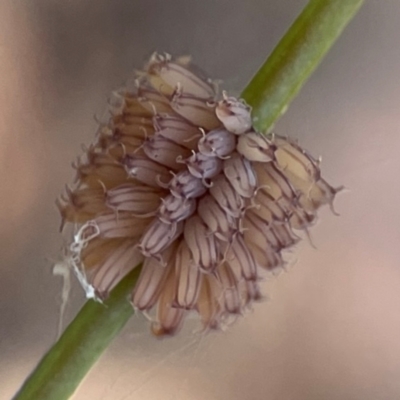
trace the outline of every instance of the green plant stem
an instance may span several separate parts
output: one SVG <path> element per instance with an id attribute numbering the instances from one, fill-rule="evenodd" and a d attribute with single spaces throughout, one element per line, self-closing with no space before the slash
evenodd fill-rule
<path id="1" fill-rule="evenodd" d="M 311 0 L 244 91 L 243 96 L 252 107 L 257 129 L 268 131 L 282 114 L 296 94 L 362 4 L 363 0 Z M 73 393 L 89 370 L 132 315 L 133 310 L 127 299 L 137 280 L 140 268 L 136 268 L 133 272 L 126 276 L 112 292 L 108 300 L 103 305 L 90 300 L 84 306 L 60 338 L 43 358 L 15 396 L 13 400 L 67 400 Z"/>
<path id="2" fill-rule="evenodd" d="M 298 17 L 242 93 L 242 97 L 253 107 L 252 113 L 255 127 L 259 130 L 267 133 L 272 129 L 276 121 L 287 109 L 289 104 L 296 95 L 318 65 L 362 4 L 364 0 L 311 0 Z"/>
<path id="3" fill-rule="evenodd" d="M 134 312 L 132 307 L 127 298 L 137 280 L 141 267 L 137 267 L 120 282 L 111 293 L 108 299 L 102 304 L 93 300 L 88 300 L 75 318 L 66 329 L 62 335 L 40 362 L 16 395 L 13 400 L 60 400 L 69 399 L 82 380 L 113 339 L 121 330 Z"/>

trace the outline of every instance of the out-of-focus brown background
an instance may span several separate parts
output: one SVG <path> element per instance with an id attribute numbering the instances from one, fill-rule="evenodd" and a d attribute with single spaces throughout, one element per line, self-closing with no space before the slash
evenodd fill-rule
<path id="1" fill-rule="evenodd" d="M 314 154 L 323 156 L 323 173 L 335 185 L 344 184 L 349 190 L 337 198 L 338 219 L 325 209 L 312 234 L 317 251 L 306 242 L 290 255 L 290 271 L 268 282 L 263 287 L 273 300 L 256 305 L 253 312 L 222 333 L 207 335 L 191 334 L 190 326 L 180 337 L 158 342 L 147 333 L 147 322 L 136 316 L 95 367 L 74 398 L 78 400 L 178 399 L 371 400 L 400 398 L 400 155 L 400 4 L 398 0 L 367 0 L 365 5 L 276 127 L 277 132 L 295 137 Z M 53 201 L 74 175 L 70 164 L 80 152 L 80 144 L 90 142 L 96 129 L 95 115 L 102 116 L 110 90 L 119 87 L 154 50 L 193 55 L 196 63 L 213 77 L 223 79 L 229 92 L 238 94 L 307 1 L 299 0 L 191 0 L 42 0 L 0 1 L 0 258 L 0 399 L 9 399 L 56 336 L 61 301 L 62 279 L 52 275 L 51 266 L 59 257 L 62 240 L 58 233 L 59 218 Z M 71 320 L 84 300 L 78 284 L 74 282 L 64 321 Z"/>

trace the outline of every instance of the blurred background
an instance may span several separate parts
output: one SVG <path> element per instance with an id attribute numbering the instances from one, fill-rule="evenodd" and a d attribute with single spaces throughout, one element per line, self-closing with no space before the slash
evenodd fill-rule
<path id="1" fill-rule="evenodd" d="M 141 315 L 134 317 L 78 390 L 74 399 L 118 400 L 141 399 L 231 400 L 400 399 L 400 156 L 400 50 L 399 0 L 367 0 L 365 5 L 275 128 L 278 133 L 299 138 L 302 146 L 323 157 L 322 171 L 331 184 L 349 188 L 338 196 L 336 206 L 340 218 L 325 209 L 312 233 L 315 250 L 306 241 L 288 256 L 288 271 L 262 285 L 271 300 L 255 305 L 254 310 L 225 331 L 208 335 L 194 334 L 190 323 L 181 336 L 160 341 L 150 336 L 147 323 Z M 90 144 L 97 126 L 94 116 L 103 114 L 110 91 L 121 86 L 155 49 L 176 55 L 191 54 L 197 64 L 212 77 L 224 80 L 224 88 L 234 95 L 239 93 L 306 3 L 302 0 L 168 0 L 1 0 L 0 5 L 0 247 L 0 400 L 9 399 L 56 338 L 61 304 L 62 279 L 52 274 L 52 266 L 60 257 L 63 241 L 58 232 L 60 220 L 53 201 L 74 176 L 70 163 L 81 153 L 80 144 Z M 85 300 L 77 282 L 73 279 L 72 288 L 63 323 L 71 320 Z"/>

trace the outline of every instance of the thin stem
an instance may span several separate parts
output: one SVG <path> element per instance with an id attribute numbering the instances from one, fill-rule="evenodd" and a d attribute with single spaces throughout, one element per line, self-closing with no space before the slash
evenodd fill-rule
<path id="1" fill-rule="evenodd" d="M 244 91 L 243 96 L 252 107 L 256 127 L 261 130 L 269 130 L 286 109 L 289 104 L 361 5 L 364 0 L 311 0 Z M 67 400 L 77 388 L 84 377 L 112 340 L 121 330 L 133 313 L 133 309 L 127 300 L 128 295 L 136 283 L 140 269 L 136 268 L 113 290 L 108 300 L 103 305 L 89 300 L 68 327 L 60 338 L 43 358 L 15 396 L 13 400 Z"/>
<path id="2" fill-rule="evenodd" d="M 277 120 L 287 109 L 290 103 L 318 65 L 362 4 L 364 0 L 311 0 L 286 33 L 263 65 L 250 82 L 241 95 L 253 108 L 252 113 L 254 120 L 254 124 L 259 131 L 269 132 Z"/>
<path id="3" fill-rule="evenodd" d="M 82 380 L 113 339 L 121 330 L 134 312 L 132 307 L 127 300 L 128 296 L 136 282 L 141 268 L 137 267 L 120 282 L 111 293 L 108 299 L 102 304 L 93 300 L 88 300 L 75 318 L 64 332 L 60 338 L 38 364 L 14 398 L 14 400 L 61 400 L 68 399 L 74 392 Z"/>

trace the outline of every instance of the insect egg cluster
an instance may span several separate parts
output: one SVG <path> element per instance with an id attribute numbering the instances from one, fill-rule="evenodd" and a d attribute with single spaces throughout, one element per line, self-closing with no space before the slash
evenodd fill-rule
<path id="1" fill-rule="evenodd" d="M 116 93 L 120 103 L 113 108 L 108 123 L 100 127 L 96 140 L 86 151 L 86 157 L 76 164 L 77 184 L 57 202 L 64 222 L 73 223 L 74 235 L 69 249 L 71 262 L 88 294 L 101 299 L 132 269 L 143 263 L 138 281 L 132 291 L 131 301 L 135 308 L 146 312 L 156 309 L 151 328 L 155 335 L 172 335 L 179 331 L 186 315 L 191 311 L 199 313 L 204 328 L 218 328 L 231 315 L 239 315 L 260 297 L 259 282 L 267 273 L 283 266 L 282 251 L 294 245 L 300 239 L 295 231 L 307 231 L 316 218 L 317 209 L 325 204 L 331 205 L 338 190 L 331 187 L 321 176 L 319 163 L 295 142 L 277 135 L 265 136 L 256 131 L 252 125 L 251 110 L 244 101 L 226 95 L 218 96 L 214 83 L 194 71 L 186 59 L 173 60 L 170 56 L 155 54 L 137 77 L 135 90 L 124 89 Z"/>

